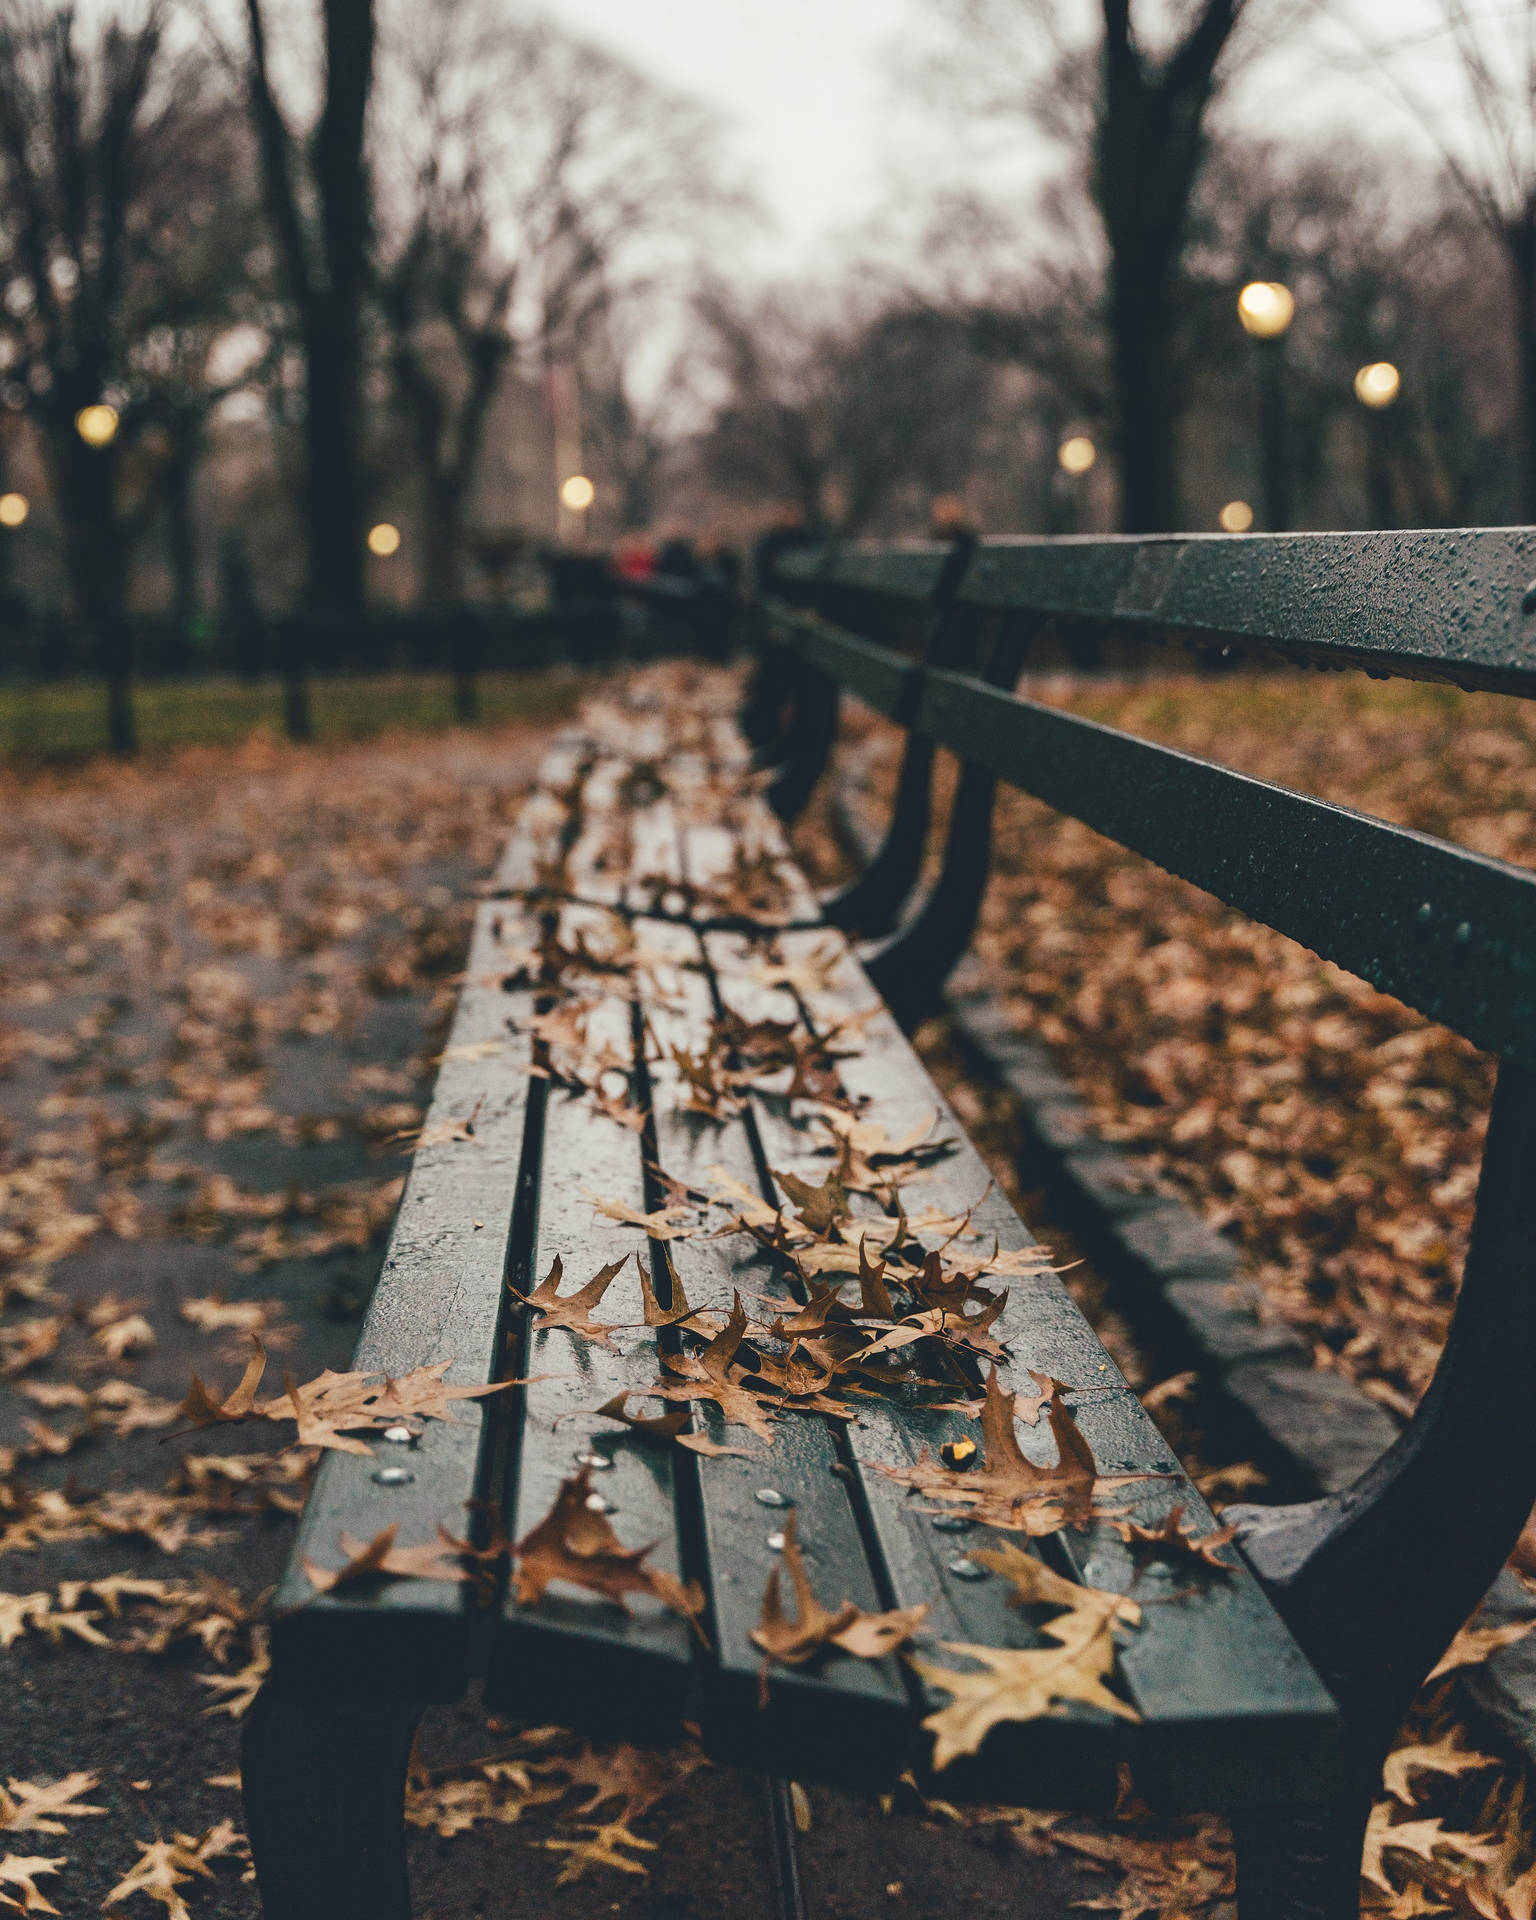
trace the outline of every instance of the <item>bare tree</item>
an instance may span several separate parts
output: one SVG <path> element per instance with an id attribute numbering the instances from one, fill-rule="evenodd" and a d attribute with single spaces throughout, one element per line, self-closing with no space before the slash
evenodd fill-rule
<path id="1" fill-rule="evenodd" d="M 204 377 L 207 348 L 236 311 L 241 263 L 241 155 L 230 103 L 202 57 L 167 51 L 165 7 L 151 0 L 134 24 L 115 21 L 88 33 L 73 11 L 0 0 L 0 165 L 6 200 L 0 223 L 0 330 L 13 381 L 22 387 L 45 449 L 76 611 L 95 634 L 108 686 L 110 739 L 119 752 L 135 745 L 125 604 L 133 549 L 193 458 L 207 411 L 218 397 Z"/>
<path id="2" fill-rule="evenodd" d="M 1465 0 L 1438 0 L 1436 25 L 1426 34 L 1387 42 L 1355 29 L 1354 39 L 1437 147 L 1452 182 L 1499 249 L 1508 273 L 1519 397 L 1520 477 L 1519 513 L 1525 522 L 1536 521 L 1536 0 L 1522 0 L 1477 10 Z M 1439 76 L 1449 69 L 1459 81 L 1462 98 L 1459 115 L 1432 104 L 1431 87 L 1419 78 L 1427 59 Z"/>
<path id="3" fill-rule="evenodd" d="M 718 484 L 746 498 L 792 502 L 806 524 L 850 537 L 877 524 L 907 490 L 920 496 L 922 513 L 931 494 L 962 488 L 970 473 L 987 398 L 987 370 L 954 322 L 929 310 L 896 304 L 859 315 L 856 302 L 842 295 L 819 300 L 805 288 L 774 290 L 751 302 L 741 301 L 717 285 L 699 301 L 705 340 L 724 392 L 700 449 Z"/>
<path id="4" fill-rule="evenodd" d="M 475 480 L 487 414 L 505 368 L 515 356 L 535 370 L 555 360 L 578 366 L 590 351 L 603 363 L 604 408 L 614 400 L 612 314 L 642 298 L 738 204 L 719 184 L 715 128 L 699 109 L 645 79 L 615 57 L 542 21 L 509 20 L 475 0 L 445 0 L 429 14 L 403 10 L 382 43 L 381 87 L 390 139 L 379 141 L 381 243 L 377 287 L 396 387 L 410 424 L 424 502 L 424 602 L 439 611 L 460 599 L 464 516 Z"/>
<path id="5" fill-rule="evenodd" d="M 1207 146 L 1209 119 L 1248 0 L 1185 0 L 1168 10 L 1162 35 L 1138 30 L 1130 0 L 1099 0 L 1097 45 L 1089 50 L 1069 37 L 1066 9 L 1053 0 L 943 0 L 965 43 L 944 69 L 954 97 L 985 113 L 1026 116 L 1088 161 L 1087 179 L 1107 248 L 1106 316 L 1121 486 L 1121 524 L 1127 532 L 1171 529 L 1179 513 L 1175 451 L 1179 406 L 1176 350 L 1180 264 L 1191 201 Z"/>

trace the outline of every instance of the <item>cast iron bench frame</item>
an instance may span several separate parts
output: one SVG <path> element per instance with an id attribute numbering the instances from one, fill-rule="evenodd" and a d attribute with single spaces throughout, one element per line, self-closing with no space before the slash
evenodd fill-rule
<path id="1" fill-rule="evenodd" d="M 1536 1495 L 1528 1379 L 1536 1315 L 1536 1195 L 1528 1171 L 1536 1138 L 1536 876 L 1019 698 L 1011 691 L 1027 641 L 1045 620 L 1276 648 L 1290 658 L 1527 693 L 1536 690 L 1536 649 L 1525 642 L 1536 534 L 1522 532 L 963 543 L 786 555 L 764 626 L 780 671 L 765 675 L 744 724 L 777 773 L 769 799 L 787 819 L 807 798 L 835 740 L 840 686 L 908 728 L 908 749 L 889 837 L 867 875 L 805 922 L 888 936 L 865 963 L 888 1008 L 908 1026 L 932 1003 L 971 935 L 984 886 L 995 781 L 1014 782 L 1452 1026 L 1502 1057 L 1473 1238 L 1452 1335 L 1423 1408 L 1385 1458 L 1347 1492 L 1296 1508 L 1242 1511 L 1245 1570 L 1184 1615 L 1152 1609 L 1164 1706 L 1146 1711 L 1158 1687 L 1123 1654 L 1122 1674 L 1147 1717 L 1135 1777 L 1150 1797 L 1234 1812 L 1243 1916 L 1353 1913 L 1361 1832 L 1382 1757 L 1414 1691 L 1497 1573 Z M 268 1917 L 409 1912 L 398 1808 L 411 1737 L 424 1702 L 457 1696 L 472 1671 L 488 1669 L 497 1697 L 589 1729 L 647 1734 L 686 1670 L 713 1751 L 770 1771 L 865 1785 L 916 1757 L 902 1733 L 920 1717 L 910 1682 L 861 1662 L 773 1678 L 768 1709 L 756 1707 L 737 1598 L 733 1554 L 758 1567 L 750 1479 L 769 1471 L 821 1516 L 833 1470 L 862 1486 L 830 1576 L 863 1604 L 936 1592 L 940 1607 L 983 1604 L 930 1586 L 903 1587 L 905 1553 L 857 1450 L 837 1462 L 813 1439 L 744 1474 L 720 1460 L 680 1495 L 679 1565 L 709 1579 L 714 1652 L 705 1657 L 632 1622 L 502 1604 L 472 1617 L 459 1587 L 415 1580 L 315 1599 L 298 1562 L 407 1514 L 436 1523 L 474 1497 L 524 1523 L 541 1515 L 571 1449 L 549 1444 L 527 1404 L 532 1390 L 412 1447 L 409 1494 L 386 1466 L 329 1455 L 308 1508 L 274 1628 L 274 1670 L 249 1723 L 244 1766 L 249 1819 Z M 433 1112 L 461 1116 L 481 1097 L 477 1139 L 419 1153 L 355 1365 L 388 1372 L 459 1355 L 450 1379 L 480 1383 L 528 1352 L 501 1282 L 531 1274 L 539 1223 L 577 1233 L 572 1182 L 540 1161 L 539 1136 L 565 1109 L 525 1078 L 533 1056 L 506 1028 L 536 1002 L 492 990 L 501 930 L 482 906 L 465 991 Z M 1027 1724 L 968 1783 L 981 1798 L 1104 1805 L 1126 1748 L 1123 1725 L 1086 1712 Z M 1067 1378 L 1096 1347 L 1055 1283 L 1024 1287 L 1009 1334 Z M 1121 1382 L 1099 1407 L 1098 1463 L 1168 1472 L 1170 1497 L 1192 1497 Z M 963 759 L 940 880 L 897 933 L 889 933 L 917 884 L 934 746 Z M 868 1091 L 920 1096 L 929 1083 L 893 1032 L 872 1048 Z M 515 839 L 498 880 L 506 898 L 527 897 L 542 851 L 532 828 Z M 786 1151 L 757 1104 L 736 1147 L 748 1174 Z M 1472 1444 L 1513 1467 L 1478 1505 L 1458 1496 Z M 794 1912 L 793 1835 L 778 1793 L 774 1844 L 785 1911 Z M 910 1457 L 919 1421 L 890 1411 L 873 1419 L 893 1457 Z M 679 927 L 715 971 L 739 928 Z M 1192 1678 L 1215 1653 L 1229 1656 L 1203 1724 Z M 572 792 L 591 769 L 575 743 L 563 749 Z M 489 1103 L 478 1048 L 503 1046 Z M 1060 1547 L 1080 1578 L 1090 1551 L 1064 1535 Z M 1385 1612 L 1359 1601 L 1380 1591 L 1415 1599 Z M 995 1202 L 998 1232 L 1028 1240 L 1011 1212 Z M 952 1180 L 981 1173 L 965 1142 Z M 662 1135 L 669 1171 L 689 1148 Z"/>

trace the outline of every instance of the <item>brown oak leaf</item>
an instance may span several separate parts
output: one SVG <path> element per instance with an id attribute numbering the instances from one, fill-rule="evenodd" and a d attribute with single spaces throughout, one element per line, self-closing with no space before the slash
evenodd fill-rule
<path id="1" fill-rule="evenodd" d="M 626 1594 L 648 1592 L 695 1624 L 705 1600 L 696 1583 L 682 1583 L 664 1570 L 644 1564 L 657 1543 L 630 1549 L 621 1544 L 606 1514 L 590 1507 L 591 1473 L 585 1466 L 578 1475 L 562 1482 L 551 1511 L 516 1544 L 514 1591 L 519 1604 L 532 1604 L 541 1599 L 552 1581 L 563 1581 L 597 1593 L 623 1607 Z"/>
<path id="2" fill-rule="evenodd" d="M 928 1614 L 927 1604 L 870 1614 L 846 1599 L 834 1613 L 818 1602 L 807 1574 L 797 1536 L 797 1516 L 792 1510 L 784 1523 L 782 1559 L 794 1592 L 795 1618 L 791 1621 L 785 1613 L 780 1566 L 773 1567 L 764 1595 L 762 1619 L 750 1636 L 766 1655 L 764 1677 L 771 1662 L 798 1666 L 832 1646 L 858 1658 L 879 1658 L 893 1652 L 911 1638 Z"/>
<path id="3" fill-rule="evenodd" d="M 613 1351 L 617 1350 L 609 1325 L 592 1321 L 591 1314 L 630 1257 L 627 1253 L 616 1261 L 602 1266 L 592 1278 L 573 1293 L 562 1298 L 559 1289 L 563 1276 L 563 1260 L 557 1253 L 545 1278 L 531 1294 L 521 1294 L 514 1287 L 508 1290 L 540 1314 L 539 1330 L 563 1327 L 584 1339 Z"/>

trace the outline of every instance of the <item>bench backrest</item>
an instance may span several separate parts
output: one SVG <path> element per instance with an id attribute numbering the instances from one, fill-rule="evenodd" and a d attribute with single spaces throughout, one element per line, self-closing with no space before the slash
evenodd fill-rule
<path id="1" fill-rule="evenodd" d="M 942 634 L 969 667 L 981 629 L 994 658 L 1011 658 L 1044 624 L 1154 639 L 1180 635 L 1225 648 L 1259 650 L 1296 663 L 1451 682 L 1466 688 L 1536 696 L 1536 529 L 1495 529 L 1362 534 L 986 540 L 975 545 L 961 568 L 945 568 L 953 549 L 932 543 L 801 550 L 782 559 L 777 579 L 791 600 L 769 606 L 778 637 L 819 673 L 995 777 L 1024 789 L 1497 1053 L 1536 1072 L 1536 873 L 1252 777 L 1014 694 L 1010 672 L 957 670 Z M 948 624 L 936 639 L 932 619 L 941 587 Z M 929 617 L 926 659 L 913 651 Z"/>

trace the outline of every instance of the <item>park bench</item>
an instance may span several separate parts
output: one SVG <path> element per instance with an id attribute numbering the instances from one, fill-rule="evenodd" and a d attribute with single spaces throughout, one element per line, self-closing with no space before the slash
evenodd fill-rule
<path id="1" fill-rule="evenodd" d="M 355 1367 L 394 1379 L 441 1362 L 452 1386 L 522 1383 L 325 1455 L 274 1610 L 271 1673 L 250 1716 L 243 1769 L 250 1835 L 268 1917 L 408 1914 L 401 1794 L 418 1716 L 480 1676 L 493 1709 L 648 1743 L 695 1723 L 710 1754 L 772 1777 L 880 1789 L 905 1771 L 949 1800 L 1109 1809 L 1127 1781 L 1152 1805 L 1232 1814 L 1243 1916 L 1354 1913 L 1362 1830 L 1383 1754 L 1415 1690 L 1492 1580 L 1536 1496 L 1533 1408 L 1536 876 L 1021 699 L 1012 690 L 1025 647 L 1045 624 L 1275 649 L 1288 659 L 1530 693 L 1536 652 L 1524 639 L 1536 534 L 1498 533 L 991 543 L 794 554 L 762 615 L 766 664 L 744 718 L 763 770 L 754 775 L 702 669 L 685 690 L 639 679 L 555 747 L 476 922 L 460 1005 Z M 1223 1570 L 1178 1547 L 1180 1527 L 1224 1561 L 1209 1512 L 950 1115 L 902 1033 L 932 1005 L 974 927 L 996 780 L 1013 782 L 1282 930 L 1502 1056 L 1477 1221 L 1453 1334 L 1424 1407 L 1389 1454 L 1345 1495 L 1240 1516 L 1245 1559 Z M 806 799 L 835 739 L 841 687 L 909 730 L 889 840 L 863 880 L 822 906 L 788 858 L 778 823 Z M 1049 1650 L 1064 1583 L 1141 1602 L 1114 1630 L 1109 1686 L 992 1728 L 941 1772 L 928 1720 L 955 1715 L 975 1652 Z M 906 1648 L 764 1661 L 765 1586 L 798 1552 L 821 1602 L 881 1617 L 926 1608 Z M 622 1606 L 580 1585 L 540 1586 L 541 1553 L 560 1514 L 650 1553 L 651 1590 Z M 425 1548 L 469 1510 L 485 1578 L 354 1578 L 319 1593 L 305 1568 L 339 1566 L 343 1539 Z M 940 877 L 914 907 L 935 745 L 963 760 Z M 637 1248 L 600 1295 L 610 1345 L 552 1323 L 551 1304 Z M 793 1830 L 783 1785 L 769 1791 L 781 1910 L 798 1913 Z M 678 1436 L 633 1431 L 596 1411 L 628 1392 L 630 1409 L 687 1412 Z M 857 1357 L 874 1340 L 918 1358 L 908 1373 Z M 869 1233 L 902 1284 L 892 1306 L 866 1247 Z M 1044 1570 L 1029 1584 L 1006 1549 L 1025 1546 Z M 1496 1466 L 1468 1496 L 1468 1459 Z"/>

